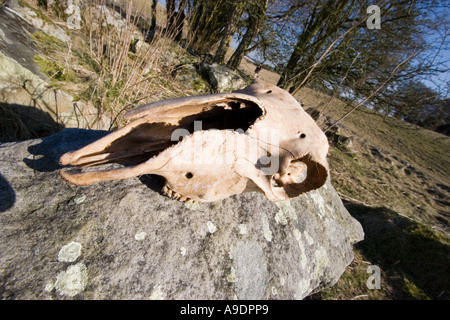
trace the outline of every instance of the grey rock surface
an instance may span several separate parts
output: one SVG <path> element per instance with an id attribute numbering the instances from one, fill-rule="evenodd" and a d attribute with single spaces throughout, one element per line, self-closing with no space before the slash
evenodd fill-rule
<path id="1" fill-rule="evenodd" d="M 18 14 L 25 20 L 38 29 L 64 42 L 70 41 L 70 38 L 62 28 L 48 19 L 43 18 L 41 13 L 35 9 L 25 3 L 21 3 L 18 1 L 12 1 L 9 6 L 13 10 Z M 67 7 L 67 3 L 63 6 Z M 50 5 L 52 3 L 47 3 Z"/>
<path id="2" fill-rule="evenodd" d="M 69 184 L 60 178 L 58 159 L 63 153 L 80 147 L 103 136 L 107 132 L 76 129 L 65 129 L 59 133 L 46 138 L 0 145 L 0 298 L 8 299 L 301 299 L 335 283 L 353 259 L 352 244 L 363 239 L 363 232 L 359 223 L 350 216 L 330 182 L 320 189 L 290 201 L 276 204 L 269 201 L 260 193 L 246 193 L 217 202 L 200 204 L 188 204 L 167 198 L 160 193 L 163 181 L 154 175 L 81 187 Z"/>
<path id="3" fill-rule="evenodd" d="M 232 70 L 224 66 L 214 63 L 210 64 L 206 63 L 202 63 L 200 66 L 200 72 L 202 75 L 202 77 L 208 81 L 210 85 L 212 90 L 219 93 L 226 92 L 230 92 L 235 90 L 242 89 L 248 85 L 245 79 L 238 74 Z"/>
<path id="4" fill-rule="evenodd" d="M 62 127 L 74 127 L 104 129 L 109 128 L 111 120 L 105 115 L 100 117 L 97 109 L 90 104 L 75 100 L 69 93 L 51 85 L 48 78 L 35 63 L 35 56 L 41 54 L 31 35 L 37 32 L 46 33 L 53 36 L 58 35 L 51 32 L 49 28 L 40 29 L 31 23 L 35 16 L 37 20 L 37 13 L 28 7 L 16 4 L 13 9 L 6 7 L 0 7 L 0 104 L 12 114 L 19 118 L 34 132 L 57 132 Z M 55 25 L 56 30 L 63 30 Z M 50 21 L 44 25 L 51 26 Z M 34 136 L 41 136 L 39 133 Z M 30 118 L 34 120 L 30 122 Z"/>
<path id="5" fill-rule="evenodd" d="M 175 71 L 171 75 L 177 80 L 185 84 L 189 87 L 194 88 L 200 94 L 206 94 L 210 93 L 210 87 L 208 82 L 200 76 L 197 71 L 194 63 L 189 63 L 191 64 L 186 64 L 177 66 Z"/>
<path id="6" fill-rule="evenodd" d="M 45 80 L 48 79 L 47 78 L 36 65 L 33 60 L 34 56 L 39 52 L 37 46 L 31 38 L 30 35 L 38 30 L 24 19 L 16 12 L 7 7 L 0 7 L 0 18 L 2 22 L 0 25 L 0 51 L 7 57 L 14 60 L 24 68 L 29 70 L 34 74 Z"/>

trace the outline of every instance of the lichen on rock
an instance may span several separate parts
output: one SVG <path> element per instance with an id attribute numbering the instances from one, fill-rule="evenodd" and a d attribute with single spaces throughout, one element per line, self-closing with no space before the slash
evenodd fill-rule
<path id="1" fill-rule="evenodd" d="M 88 281 L 87 272 L 85 265 L 81 263 L 79 263 L 68 267 L 68 269 L 58 274 L 57 279 L 55 284 L 55 288 L 61 295 L 65 295 L 71 297 L 75 296 L 84 290 L 86 286 Z"/>
<path id="2" fill-rule="evenodd" d="M 82 247 L 80 243 L 76 242 L 70 242 L 70 243 L 62 247 L 58 254 L 58 261 L 63 262 L 73 262 L 80 256 Z"/>

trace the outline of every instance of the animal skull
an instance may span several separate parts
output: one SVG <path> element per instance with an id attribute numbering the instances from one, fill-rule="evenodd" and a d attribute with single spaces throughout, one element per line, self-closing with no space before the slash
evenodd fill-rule
<path id="1" fill-rule="evenodd" d="M 124 127 L 76 151 L 64 154 L 60 160 L 60 164 L 78 166 L 73 170 L 61 170 L 62 177 L 71 183 L 78 185 L 87 185 L 102 181 L 123 179 L 146 174 L 156 174 L 164 177 L 167 181 L 162 191 L 170 197 L 186 201 L 198 201 L 205 202 L 216 201 L 246 191 L 262 191 L 268 199 L 275 202 L 288 200 L 301 194 L 321 187 L 326 182 L 328 175 L 327 153 L 328 143 L 326 136 L 295 99 L 288 92 L 257 78 L 253 83 L 244 89 L 228 93 L 214 94 L 165 100 L 149 104 L 130 111 L 124 117 L 131 122 Z M 122 168 L 97 171 L 89 171 L 87 167 L 120 161 L 129 165 Z"/>

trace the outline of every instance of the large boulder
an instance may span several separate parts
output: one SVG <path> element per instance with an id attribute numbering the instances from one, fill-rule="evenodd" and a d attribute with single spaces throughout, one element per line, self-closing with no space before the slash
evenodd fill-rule
<path id="1" fill-rule="evenodd" d="M 208 81 L 212 90 L 219 93 L 225 92 L 229 92 L 245 88 L 249 83 L 242 76 L 230 69 L 225 66 L 215 63 L 210 64 L 203 61 L 200 65 L 200 72 L 203 78 Z"/>
<path id="2" fill-rule="evenodd" d="M 353 259 L 352 244 L 363 239 L 363 232 L 359 223 L 350 216 L 330 182 L 320 189 L 290 201 L 276 204 L 269 201 L 259 192 L 246 193 L 212 203 L 188 204 L 167 198 L 160 193 L 162 181 L 153 175 L 80 187 L 69 184 L 60 178 L 58 159 L 65 152 L 79 148 L 104 135 L 108 132 L 76 129 L 65 129 L 59 133 L 42 139 L 0 144 L 0 295 L 2 299 L 287 299 L 301 299 L 335 283 Z"/>
<path id="3" fill-rule="evenodd" d="M 49 19 L 45 17 L 39 9 L 34 8 L 30 6 L 25 2 L 20 2 L 16 0 L 10 1 L 9 7 L 15 12 L 19 14 L 21 18 L 22 18 L 39 30 L 64 42 L 70 41 L 70 37 L 61 27 L 54 23 Z M 46 0 L 50 4 L 51 0 Z"/>
<path id="4" fill-rule="evenodd" d="M 31 118 L 34 122 L 30 129 L 35 132 L 56 132 L 62 127 L 76 127 L 102 129 L 109 129 L 111 120 L 105 116 L 99 116 L 99 111 L 90 104 L 79 101 L 65 91 L 51 85 L 49 79 L 35 63 L 35 58 L 40 52 L 32 37 L 37 32 L 44 32 L 44 29 L 39 29 L 28 21 L 16 11 L 7 7 L 0 7 L 0 59 L 0 111 L 5 113 L 5 110 L 15 118 L 21 118 L 18 122 L 25 123 Z M 15 9 L 25 11 L 29 16 L 32 9 L 16 4 Z"/>
<path id="5" fill-rule="evenodd" d="M 205 94 L 210 93 L 210 88 L 209 84 L 206 80 L 201 77 L 196 68 L 197 64 L 193 63 L 189 63 L 187 64 L 183 64 L 176 66 L 172 72 L 172 77 L 177 80 L 183 83 L 187 86 L 192 88 L 201 94 Z"/>

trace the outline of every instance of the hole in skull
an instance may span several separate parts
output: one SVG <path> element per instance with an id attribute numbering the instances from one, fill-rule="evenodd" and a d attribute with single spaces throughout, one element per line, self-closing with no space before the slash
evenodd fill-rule
<path id="1" fill-rule="evenodd" d="M 306 134 L 305 133 L 301 133 L 300 136 L 301 140 L 302 139 L 306 137 Z"/>
<path id="2" fill-rule="evenodd" d="M 185 176 L 187 179 L 191 179 L 193 176 L 194 175 L 190 172 L 187 172 Z"/>
<path id="3" fill-rule="evenodd" d="M 277 186 L 283 186 L 295 183 L 300 183 L 304 181 L 307 177 L 307 168 L 306 164 L 299 159 L 295 159 L 290 162 L 288 169 L 287 167 L 283 174 L 281 171 L 279 174 L 274 177 Z"/>
<path id="4" fill-rule="evenodd" d="M 230 109 L 233 110 L 239 110 L 242 106 L 243 105 L 239 102 L 236 102 L 232 101 L 227 103 L 228 107 L 232 108 Z"/>
<path id="5" fill-rule="evenodd" d="M 205 106 L 200 113 L 188 116 L 180 120 L 180 125 L 191 133 L 195 132 L 194 121 L 201 121 L 201 130 L 215 129 L 220 130 L 234 130 L 241 129 L 245 132 L 263 113 L 262 109 L 257 104 L 250 101 L 242 100 L 238 99 L 234 100 L 227 100 L 214 103 L 209 106 Z"/>
<path id="6" fill-rule="evenodd" d="M 269 94 L 272 93 L 272 90 L 269 90 L 265 93 Z"/>

